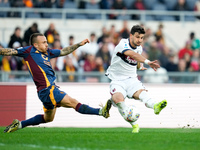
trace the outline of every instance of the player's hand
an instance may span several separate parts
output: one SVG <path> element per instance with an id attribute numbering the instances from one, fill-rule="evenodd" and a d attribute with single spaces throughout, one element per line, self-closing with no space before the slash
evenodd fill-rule
<path id="1" fill-rule="evenodd" d="M 91 42 L 87 39 L 83 40 L 81 43 L 80 41 L 80 46 L 86 45 L 84 44 Z"/>
<path id="2" fill-rule="evenodd" d="M 160 68 L 160 65 L 159 65 L 157 60 L 153 60 L 155 61 L 151 61 L 147 64 L 155 71 L 159 68 Z"/>
<path id="3" fill-rule="evenodd" d="M 147 68 L 146 67 L 142 67 L 142 68 L 139 69 L 141 70 L 147 70 Z"/>
<path id="4" fill-rule="evenodd" d="M 143 63 L 137 62 L 137 69 L 140 70 L 146 70 L 148 69 L 144 67 Z"/>

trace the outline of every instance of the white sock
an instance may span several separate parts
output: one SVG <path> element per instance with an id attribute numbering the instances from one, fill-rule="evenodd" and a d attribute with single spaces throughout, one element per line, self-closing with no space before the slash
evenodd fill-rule
<path id="1" fill-rule="evenodd" d="M 21 129 L 22 128 L 21 121 L 19 121 L 19 124 L 18 129 Z"/>
<path id="2" fill-rule="evenodd" d="M 135 122 L 129 122 L 132 126 L 138 124 L 136 120 Z"/>
<path id="3" fill-rule="evenodd" d="M 146 107 L 154 109 L 152 108 L 154 108 L 154 104 L 157 102 L 151 98 L 146 91 L 142 91 L 140 95 L 139 94 L 139 99 L 143 102 L 144 102 Z"/>
<path id="4" fill-rule="evenodd" d="M 117 106 L 113 100 L 111 99 L 110 99 L 112 103 L 113 106 L 116 107 L 117 107 Z"/>
<path id="5" fill-rule="evenodd" d="M 124 100 L 123 102 L 120 102 L 116 104 L 116 105 L 118 109 L 118 110 L 123 117 L 123 115 L 124 110 L 126 110 L 127 105 L 126 107 Z"/>
<path id="6" fill-rule="evenodd" d="M 126 121 L 132 125 L 138 124 L 137 123 L 137 121 L 133 122 L 130 122 L 125 119 L 126 118 L 125 113 L 124 113 L 127 108 L 127 106 L 124 101 L 122 102 L 120 102 L 116 104 L 117 107 L 119 112 L 120 112 L 121 115 L 125 120 Z"/>
<path id="7" fill-rule="evenodd" d="M 102 108 L 99 108 L 99 115 L 103 116 L 102 115 Z"/>

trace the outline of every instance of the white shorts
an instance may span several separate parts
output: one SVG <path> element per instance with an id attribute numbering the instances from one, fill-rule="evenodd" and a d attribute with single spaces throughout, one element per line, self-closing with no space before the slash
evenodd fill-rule
<path id="1" fill-rule="evenodd" d="M 137 79 L 139 78 L 127 78 L 129 79 L 121 80 L 115 80 L 111 81 L 110 86 L 110 92 L 112 96 L 115 93 L 119 92 L 123 94 L 124 98 L 129 97 L 127 98 L 132 98 L 133 94 L 137 91 L 141 89 L 145 89 L 145 87 L 142 83 L 142 82 Z"/>

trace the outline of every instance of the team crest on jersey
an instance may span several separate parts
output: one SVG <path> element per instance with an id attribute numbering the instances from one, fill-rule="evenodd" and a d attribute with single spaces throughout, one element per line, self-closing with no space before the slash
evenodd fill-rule
<path id="1" fill-rule="evenodd" d="M 44 60 L 48 60 L 48 57 L 44 56 L 46 55 L 41 54 L 41 55 Z"/>

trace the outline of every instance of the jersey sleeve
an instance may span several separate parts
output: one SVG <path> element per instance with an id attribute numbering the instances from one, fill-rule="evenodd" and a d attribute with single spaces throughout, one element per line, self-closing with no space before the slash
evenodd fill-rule
<path id="1" fill-rule="evenodd" d="M 60 55 L 61 51 L 58 49 L 49 49 L 50 60 L 52 58 L 58 57 Z"/>
<path id="2" fill-rule="evenodd" d="M 28 49 L 25 47 L 20 47 L 16 49 L 18 52 L 17 56 L 22 57 L 26 57 L 27 53 L 24 52 Z"/>
<path id="3" fill-rule="evenodd" d="M 126 51 L 131 49 L 128 42 L 126 40 L 122 39 L 118 45 L 119 49 L 118 47 L 118 52 L 124 53 Z"/>

